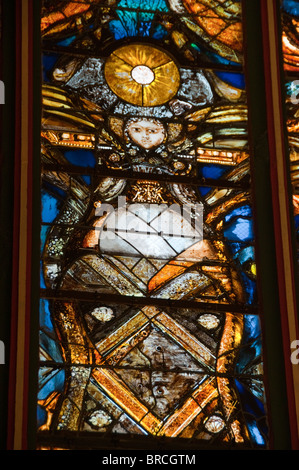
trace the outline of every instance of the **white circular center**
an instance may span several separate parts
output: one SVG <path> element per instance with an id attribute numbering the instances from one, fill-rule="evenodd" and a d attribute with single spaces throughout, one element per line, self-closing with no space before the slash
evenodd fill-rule
<path id="1" fill-rule="evenodd" d="M 146 85 L 150 84 L 154 80 L 155 76 L 153 71 L 147 66 L 143 65 L 138 65 L 133 68 L 131 74 L 133 79 L 138 83 L 142 85 Z"/>

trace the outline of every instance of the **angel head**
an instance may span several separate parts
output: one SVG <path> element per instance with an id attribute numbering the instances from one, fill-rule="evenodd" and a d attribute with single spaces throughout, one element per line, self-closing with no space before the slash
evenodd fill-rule
<path id="1" fill-rule="evenodd" d="M 163 143 L 164 143 L 167 137 L 167 132 L 165 127 L 162 122 L 156 119 L 144 118 L 130 118 L 126 124 L 125 129 L 125 133 L 127 140 L 132 142 L 142 148 L 146 150 L 150 150 L 156 148 Z"/>

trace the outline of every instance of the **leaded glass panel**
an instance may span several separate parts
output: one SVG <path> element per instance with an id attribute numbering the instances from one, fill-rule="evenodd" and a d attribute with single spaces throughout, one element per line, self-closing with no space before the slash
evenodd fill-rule
<path id="1" fill-rule="evenodd" d="M 299 64 L 299 37 L 298 33 L 299 17 L 299 3 L 295 2 L 283 1 L 281 10 L 282 26 L 282 38 L 283 60 L 285 76 L 286 116 L 286 120 L 287 134 L 289 146 L 289 159 L 291 176 L 293 208 L 295 221 L 296 238 L 297 246 L 297 253 L 299 253 L 298 241 L 299 233 L 299 195 L 298 174 L 299 156 L 298 133 L 298 116 Z M 297 263 L 299 258 L 297 254 Z"/>
<path id="2" fill-rule="evenodd" d="M 40 447 L 63 444 L 64 432 L 77 437 L 86 432 L 100 437 L 114 434 L 180 438 L 222 446 L 267 447 L 268 436 L 262 360 L 261 333 L 257 296 L 249 148 L 247 123 L 248 117 L 244 72 L 241 1 L 140 0 L 59 2 L 44 0 L 41 19 L 43 80 L 42 93 L 43 105 L 41 147 L 41 289 L 40 312 L 41 344 L 38 413 Z"/>

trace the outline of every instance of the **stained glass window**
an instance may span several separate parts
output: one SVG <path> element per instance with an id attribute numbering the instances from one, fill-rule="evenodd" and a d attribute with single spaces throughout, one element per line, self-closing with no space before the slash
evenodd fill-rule
<path id="1" fill-rule="evenodd" d="M 286 106 L 287 120 L 287 134 L 289 146 L 289 154 L 291 178 L 293 206 L 295 222 L 297 249 L 297 263 L 299 260 L 299 246 L 298 242 L 299 238 L 299 197 L 298 174 L 299 155 L 298 146 L 298 107 L 299 101 L 298 97 L 299 93 L 299 37 L 298 33 L 299 17 L 299 6 L 298 2 L 293 2 L 285 0 L 281 2 L 282 22 L 282 38 L 283 60 L 283 65 L 285 76 Z"/>
<path id="2" fill-rule="evenodd" d="M 241 2 L 230 0 L 167 0 L 62 1 L 44 0 L 41 19 L 43 83 L 42 90 L 41 177 L 40 356 L 38 406 L 38 435 L 40 448 L 64 446 L 63 436 L 98 436 L 98 447 L 102 437 L 111 435 L 187 439 L 197 445 L 268 447 L 260 317 L 257 295 L 246 90 L 244 68 Z"/>

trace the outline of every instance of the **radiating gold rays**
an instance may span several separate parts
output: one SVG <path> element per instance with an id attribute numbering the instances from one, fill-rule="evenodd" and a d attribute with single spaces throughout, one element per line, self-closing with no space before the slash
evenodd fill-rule
<path id="1" fill-rule="evenodd" d="M 139 44 L 132 44 L 120 48 L 113 52 L 107 60 L 105 66 L 105 77 L 111 89 L 117 96 L 134 105 L 147 107 L 148 106 L 158 106 L 163 104 L 172 98 L 176 93 L 180 84 L 180 76 L 178 68 L 172 59 L 167 53 L 149 45 Z M 149 84 L 144 84 L 133 78 L 132 71 L 139 66 L 143 66 L 153 72 L 153 79 Z"/>

